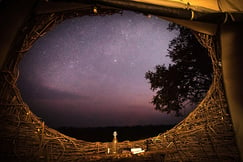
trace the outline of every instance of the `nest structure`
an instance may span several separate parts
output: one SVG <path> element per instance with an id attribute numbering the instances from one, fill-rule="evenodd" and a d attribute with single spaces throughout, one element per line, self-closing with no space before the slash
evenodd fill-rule
<path id="1" fill-rule="evenodd" d="M 35 41 L 54 26 L 67 18 L 77 16 L 82 16 L 83 11 L 72 11 L 72 12 L 45 14 L 36 16 L 23 28 L 22 32 L 16 41 L 18 45 L 9 56 L 8 60 L 0 74 L 0 121 L 1 125 L 0 136 L 0 161 L 4 160 L 9 161 L 203 161 L 207 160 L 212 161 L 240 161 L 239 153 L 237 148 L 231 119 L 223 86 L 222 73 L 220 54 L 216 47 L 215 37 L 200 33 L 195 33 L 201 44 L 207 48 L 213 64 L 214 74 L 214 78 L 211 86 L 206 96 L 193 112 L 186 118 L 170 130 L 157 136 L 142 140 L 136 141 L 125 141 L 117 143 L 117 154 L 108 154 L 108 148 L 111 148 L 110 143 L 94 142 L 88 142 L 69 137 L 49 127 L 39 118 L 33 113 L 29 107 L 23 100 L 20 92 L 16 84 L 18 77 L 18 66 L 25 52 L 29 50 Z M 133 155 L 127 150 L 133 147 L 139 147 L 145 150 L 143 154 Z M 106 8 L 102 14 L 120 13 L 120 10 L 110 8 L 108 13 Z"/>

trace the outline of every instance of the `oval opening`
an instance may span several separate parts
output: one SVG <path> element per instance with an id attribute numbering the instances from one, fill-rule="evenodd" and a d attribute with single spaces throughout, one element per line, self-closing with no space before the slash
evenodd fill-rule
<path id="1" fill-rule="evenodd" d="M 170 59 L 166 57 L 169 41 L 173 39 L 178 33 L 172 32 L 168 32 L 167 27 L 169 23 L 153 16 L 146 16 L 129 11 L 124 11 L 123 15 L 117 14 L 109 16 L 87 16 L 66 20 L 37 41 L 21 62 L 20 71 L 20 78 L 18 82 L 23 98 L 29 105 L 34 113 L 41 117 L 48 125 L 57 129 L 66 134 L 76 138 L 91 141 L 109 141 L 114 130 L 118 131 L 120 140 L 136 140 L 149 137 L 154 136 L 170 128 L 175 124 L 182 120 L 193 108 L 191 107 L 184 111 L 184 117 L 174 117 L 174 114 L 163 114 L 154 110 L 153 106 L 150 102 L 154 94 L 150 89 L 150 85 L 144 76 L 147 71 L 152 69 L 159 64 L 166 64 L 167 66 L 171 63 Z"/>

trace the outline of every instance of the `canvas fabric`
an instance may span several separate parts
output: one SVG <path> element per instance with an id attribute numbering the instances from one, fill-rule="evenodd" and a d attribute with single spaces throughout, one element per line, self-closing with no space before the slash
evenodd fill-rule
<path id="1" fill-rule="evenodd" d="M 204 12 L 243 12 L 243 1 L 241 0 L 130 0 L 133 1 L 150 4 L 158 5 L 162 6 L 178 8 L 191 9 L 195 11 Z"/>

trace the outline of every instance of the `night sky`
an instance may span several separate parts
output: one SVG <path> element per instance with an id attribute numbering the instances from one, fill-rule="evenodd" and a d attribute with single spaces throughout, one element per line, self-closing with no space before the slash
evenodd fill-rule
<path id="1" fill-rule="evenodd" d="M 37 41 L 23 59 L 20 65 L 20 78 L 18 84 L 25 102 L 30 106 L 31 110 L 46 122 L 48 126 L 55 127 L 63 126 L 86 127 L 111 126 L 120 126 L 173 124 L 182 119 L 155 111 L 151 102 L 154 93 L 150 89 L 150 85 L 144 77 L 146 71 L 151 70 L 158 64 L 164 64 L 168 65 L 171 62 L 167 56 L 168 43 L 177 35 L 167 30 L 168 22 L 153 16 L 149 17 L 128 11 L 124 11 L 122 15 L 118 14 L 110 16 L 86 16 L 67 20 L 58 25 L 51 31 Z"/>

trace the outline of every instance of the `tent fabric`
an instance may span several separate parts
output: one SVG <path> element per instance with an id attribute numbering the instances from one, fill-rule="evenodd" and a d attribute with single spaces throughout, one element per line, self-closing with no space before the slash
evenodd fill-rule
<path id="1" fill-rule="evenodd" d="M 183 0 L 131 0 L 133 1 L 140 2 L 144 3 L 157 5 L 170 7 L 179 8 L 188 9 L 192 9 L 196 11 L 205 12 L 215 12 L 219 11 L 219 8 L 217 2 L 218 1 L 212 0 L 210 2 L 207 0 L 191 0 L 187 1 Z"/>
<path id="2" fill-rule="evenodd" d="M 243 1 L 241 0 L 219 0 L 218 2 L 220 10 L 223 12 L 238 12 L 242 13 L 243 11 Z"/>
<path id="3" fill-rule="evenodd" d="M 199 0 L 131 0 L 133 1 L 140 2 L 148 4 L 152 4 L 157 5 L 171 7 L 187 9 L 191 9 L 195 11 L 204 12 L 243 12 L 243 4 L 242 0 Z"/>
<path id="4" fill-rule="evenodd" d="M 193 5 L 189 2 L 183 3 L 178 0 L 155 0 L 150 1 L 146 0 L 125 0 L 127 1 L 121 0 L 94 0 L 95 3 L 103 5 L 108 6 L 140 12 L 147 14 L 151 14 L 159 16 L 181 19 L 192 21 L 197 21 L 209 23 L 214 24 L 237 23 L 243 23 L 243 4 L 239 3 L 237 11 L 234 6 L 236 6 L 226 2 L 215 3 L 219 1 L 210 1 L 208 7 L 207 6 L 205 1 L 199 3 L 195 3 L 198 1 L 194 1 Z"/>

